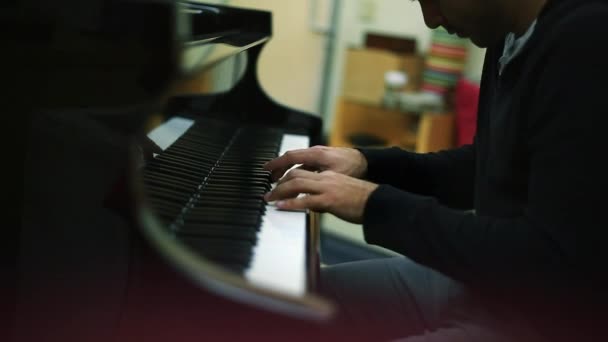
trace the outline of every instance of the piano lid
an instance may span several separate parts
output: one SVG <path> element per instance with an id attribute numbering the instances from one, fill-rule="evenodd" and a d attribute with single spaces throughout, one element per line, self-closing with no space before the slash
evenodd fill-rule
<path id="1" fill-rule="evenodd" d="M 180 63 L 182 76 L 193 75 L 227 58 L 252 47 L 262 44 L 269 40 L 272 33 L 272 17 L 270 12 L 240 9 L 226 6 L 210 5 L 192 2 L 179 2 L 178 7 L 178 39 L 182 46 Z"/>

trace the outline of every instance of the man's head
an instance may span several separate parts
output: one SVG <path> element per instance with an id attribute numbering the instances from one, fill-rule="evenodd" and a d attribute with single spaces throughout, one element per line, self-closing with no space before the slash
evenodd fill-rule
<path id="1" fill-rule="evenodd" d="M 505 36 L 508 32 L 523 33 L 538 15 L 546 0 L 419 0 L 427 26 L 431 28 L 442 26 L 450 32 L 455 33 L 462 37 L 470 38 L 473 43 L 481 47 L 486 47 L 497 42 Z"/>

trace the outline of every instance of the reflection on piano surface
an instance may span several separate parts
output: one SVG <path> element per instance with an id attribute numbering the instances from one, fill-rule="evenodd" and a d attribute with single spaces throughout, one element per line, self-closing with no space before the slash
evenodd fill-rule
<path id="1" fill-rule="evenodd" d="M 321 119 L 273 102 L 258 84 L 257 61 L 263 46 L 271 37 L 271 13 L 190 2 L 118 0 L 94 0 L 100 14 L 94 24 L 80 20 L 72 22 L 54 13 L 48 14 L 49 25 L 57 32 L 45 53 L 48 87 L 37 101 L 31 121 L 22 238 L 22 280 L 17 338 L 30 341 L 44 336 L 48 340 L 201 340 L 219 338 L 234 340 L 249 336 L 249 332 L 229 328 L 236 322 L 264 340 L 285 340 L 289 330 L 303 338 L 331 316 L 331 305 L 314 295 L 318 268 L 318 228 L 314 214 L 306 212 L 281 212 L 261 199 L 271 186 L 268 173 L 262 170 L 263 163 L 289 150 L 320 143 Z M 142 162 L 131 141 L 153 140 L 163 151 Z M 100 56 L 113 55 L 109 60 L 90 53 L 97 45 Z"/>

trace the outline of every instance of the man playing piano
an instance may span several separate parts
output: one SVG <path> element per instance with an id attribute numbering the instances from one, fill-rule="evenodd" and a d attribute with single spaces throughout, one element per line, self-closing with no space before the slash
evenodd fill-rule
<path id="1" fill-rule="evenodd" d="M 600 324 L 605 318 L 606 267 L 601 262 L 608 259 L 601 238 L 608 225 L 603 200 L 608 192 L 608 167 L 600 160 L 608 147 L 604 136 L 608 121 L 604 98 L 608 66 L 598 50 L 608 35 L 608 4 L 600 0 L 420 0 L 425 22 L 431 28 L 442 26 L 488 49 L 482 81 L 477 135 L 474 144 L 453 150 L 421 155 L 394 148 L 382 150 L 317 147 L 292 151 L 265 165 L 279 185 L 265 197 L 284 209 L 309 209 L 329 213 L 351 222 L 362 224 L 367 242 L 387 247 L 408 257 L 365 261 L 325 268 L 322 274 L 323 290 L 336 300 L 342 310 L 339 321 L 350 325 L 348 332 L 381 340 L 400 338 L 406 341 L 597 341 L 607 337 Z M 287 170 L 298 163 L 304 165 L 283 176 Z"/>

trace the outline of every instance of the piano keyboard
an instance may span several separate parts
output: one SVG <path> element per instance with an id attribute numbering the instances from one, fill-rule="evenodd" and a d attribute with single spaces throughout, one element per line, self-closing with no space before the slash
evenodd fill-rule
<path id="1" fill-rule="evenodd" d="M 289 150 L 309 147 L 309 139 L 305 136 L 283 134 L 280 130 L 257 126 L 238 126 L 224 122 L 208 119 L 194 121 L 178 117 L 173 119 L 148 134 L 164 151 L 144 167 L 143 178 L 150 205 L 174 236 L 207 259 L 242 275 L 254 284 L 300 297 L 306 293 L 306 238 L 307 216 L 305 212 L 283 212 L 264 202 L 263 195 L 271 189 L 269 173 L 261 169 L 264 163 Z"/>

